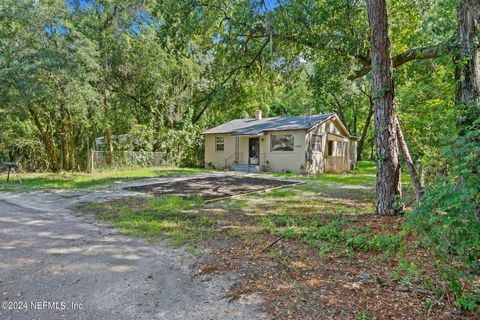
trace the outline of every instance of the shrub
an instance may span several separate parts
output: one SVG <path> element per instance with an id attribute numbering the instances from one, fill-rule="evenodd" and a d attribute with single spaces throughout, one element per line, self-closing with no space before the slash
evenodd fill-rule
<path id="1" fill-rule="evenodd" d="M 444 278 L 449 284 L 450 288 L 457 298 L 456 303 L 461 307 L 468 310 L 476 309 L 480 300 L 479 288 L 475 288 L 474 277 L 480 275 L 480 121 L 477 120 L 472 126 L 464 130 L 463 134 L 455 137 L 449 147 L 444 150 L 450 167 L 448 174 L 437 178 L 435 183 L 427 189 L 421 204 L 408 216 L 408 227 L 421 237 L 423 244 L 432 250 L 438 257 L 438 264 Z"/>

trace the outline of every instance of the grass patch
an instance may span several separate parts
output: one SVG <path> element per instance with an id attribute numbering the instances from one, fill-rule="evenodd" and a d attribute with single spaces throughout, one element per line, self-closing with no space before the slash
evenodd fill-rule
<path id="1" fill-rule="evenodd" d="M 353 169 L 353 173 L 358 174 L 368 174 L 375 175 L 376 173 L 376 165 L 375 161 L 358 161 L 357 163 L 357 167 L 354 171 Z"/>
<path id="2" fill-rule="evenodd" d="M 227 227 L 230 236 L 254 243 L 257 237 L 266 232 L 276 236 L 284 235 L 286 238 L 301 242 L 322 252 L 331 252 L 338 248 L 360 251 L 379 251 L 393 248 L 399 243 L 387 233 L 377 233 L 367 228 L 360 228 L 353 225 L 360 215 L 373 211 L 373 184 L 375 177 L 369 174 L 324 174 L 313 176 L 305 176 L 293 174 L 273 174 L 288 178 L 302 178 L 306 183 L 291 187 L 272 190 L 264 193 L 244 195 L 236 199 L 227 199 L 205 205 L 201 198 L 188 199 L 176 196 L 164 196 L 126 199 L 103 204 L 91 204 L 84 206 L 83 211 L 91 211 L 101 218 L 117 225 L 121 231 L 127 234 L 153 240 L 165 237 L 172 238 L 175 244 L 196 243 L 209 238 L 214 227 Z M 122 181 L 141 177 L 192 174 L 204 171 L 197 169 L 166 168 L 158 170 L 146 169 L 131 171 L 97 173 L 93 175 L 77 174 L 44 175 L 25 179 L 25 185 L 30 188 L 73 188 L 100 187 L 118 180 Z M 359 166 L 363 173 L 371 171 L 372 162 L 365 162 Z"/>
<path id="3" fill-rule="evenodd" d="M 171 237 L 176 244 L 193 243 L 209 238 L 208 234 L 212 232 L 212 227 L 216 225 L 225 226 L 231 229 L 230 236 L 252 242 L 260 234 L 267 232 L 277 236 L 282 235 L 290 239 L 296 240 L 320 250 L 330 250 L 334 247 L 348 247 L 352 250 L 366 251 L 371 250 L 379 251 L 387 246 L 370 231 L 353 227 L 352 223 L 367 210 L 371 210 L 372 203 L 356 191 L 348 195 L 348 201 L 340 198 L 325 198 L 316 193 L 316 188 L 323 191 L 328 190 L 338 193 L 337 185 L 345 185 L 356 190 L 356 185 L 363 185 L 371 193 L 368 175 L 325 174 L 311 177 L 303 177 L 308 183 L 292 187 L 277 189 L 264 193 L 246 195 L 236 199 L 228 199 L 204 205 L 201 198 L 187 199 L 176 196 L 166 196 L 147 198 L 140 200 L 119 201 L 106 204 L 92 204 L 87 208 L 106 220 L 114 223 L 125 233 L 153 240 L 163 237 Z"/>
<path id="4" fill-rule="evenodd" d="M 17 183 L 14 176 L 10 183 L 6 183 L 6 175 L 0 179 L 0 191 L 9 191 L 26 192 L 38 189 L 70 189 L 99 188 L 104 187 L 116 181 L 125 181 L 142 178 L 155 177 L 177 176 L 186 175 L 193 175 L 207 171 L 203 169 L 176 168 L 143 168 L 139 169 L 124 171 L 109 171 L 97 172 L 92 174 L 84 173 L 69 173 L 65 172 L 57 173 L 35 173 L 21 174 L 20 176 L 22 183 Z"/>
<path id="5" fill-rule="evenodd" d="M 290 188 L 279 188 L 281 189 L 276 189 L 271 191 L 268 193 L 267 193 L 266 197 L 273 198 L 280 198 L 292 196 L 296 194 L 298 192 L 294 189 Z"/>
<path id="6" fill-rule="evenodd" d="M 154 241 L 164 237 L 168 237 L 172 239 L 174 244 L 178 246 L 188 242 L 191 243 L 207 239 L 211 232 L 211 228 L 216 223 L 208 217 L 196 215 L 191 211 L 200 207 L 203 203 L 201 198 L 186 199 L 178 196 L 165 196 L 139 199 L 126 199 L 121 201 L 106 203 L 91 203 L 84 205 L 80 208 L 83 212 L 92 213 L 96 214 L 100 219 L 111 222 L 118 226 L 121 231 L 128 235 L 145 238 L 150 241 Z"/>
<path id="7" fill-rule="evenodd" d="M 283 178 L 288 179 L 299 179 L 309 181 L 313 181 L 317 183 L 330 184 L 358 185 L 373 185 L 375 182 L 375 176 L 365 175 L 361 175 L 346 173 L 337 174 L 331 173 L 323 173 L 316 175 L 305 175 L 290 173 L 272 173 L 272 175 Z"/>
<path id="8" fill-rule="evenodd" d="M 284 178 L 291 179 L 297 179 L 309 181 L 312 181 L 318 184 L 322 184 L 355 185 L 365 185 L 370 186 L 375 184 L 376 165 L 374 161 L 360 161 L 357 168 L 350 173 L 322 173 L 315 175 L 305 175 L 290 173 L 271 173 L 272 175 Z"/>
<path id="9" fill-rule="evenodd" d="M 332 215 L 329 222 L 328 217 L 317 215 L 311 215 L 307 217 L 293 217 L 286 215 L 264 217 L 261 223 L 264 227 L 272 233 L 278 235 L 282 235 L 287 238 L 301 241 L 323 252 L 326 247 L 330 251 L 344 252 L 346 248 L 351 251 L 366 252 L 383 252 L 388 256 L 393 255 L 401 243 L 402 238 L 398 236 L 385 231 L 377 232 L 370 228 L 364 227 L 352 226 L 352 222 L 356 220 L 356 216 L 351 217 L 345 216 Z"/>
<path id="10" fill-rule="evenodd" d="M 236 270 L 246 275 L 244 281 L 233 295 L 255 291 L 274 301 L 276 308 L 271 313 L 285 319 L 293 314 L 298 318 L 320 306 L 322 314 L 326 310 L 335 310 L 332 314 L 343 312 L 351 319 L 368 319 L 383 315 L 385 304 L 398 306 L 389 316 L 393 318 L 398 314 L 418 312 L 417 306 L 423 301 L 414 294 L 408 297 L 412 304 L 402 304 L 397 293 L 391 289 L 401 285 L 434 290 L 434 286 L 428 283 L 419 266 L 412 267 L 403 256 L 417 256 L 422 263 L 427 262 L 423 252 L 415 250 L 406 252 L 409 240 L 402 231 L 403 217 L 378 217 L 372 213 L 375 205 L 374 176 L 369 173 L 357 174 L 332 174 L 307 177 L 296 175 L 281 175 L 287 177 L 301 178 L 306 183 L 295 186 L 205 203 L 200 198 L 188 199 L 175 196 L 132 198 L 105 204 L 88 204 L 82 210 L 93 212 L 102 219 L 114 223 L 124 233 L 154 241 L 165 237 L 171 239 L 174 245 L 207 246 L 209 254 L 199 269 L 206 273 L 220 273 L 224 270 Z M 371 297 L 380 295 L 387 301 L 383 306 L 372 303 Z M 362 290 L 361 296 L 356 290 Z M 318 292 L 329 292 L 324 295 Z M 428 277 L 433 277 L 430 271 Z"/>

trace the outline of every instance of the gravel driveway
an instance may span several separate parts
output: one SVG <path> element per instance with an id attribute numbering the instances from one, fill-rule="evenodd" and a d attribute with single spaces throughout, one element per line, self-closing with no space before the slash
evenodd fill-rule
<path id="1" fill-rule="evenodd" d="M 0 192 L 0 301 L 2 305 L 0 319 L 214 319 L 258 319 L 267 317 L 259 311 L 261 299 L 254 296 L 243 297 L 230 303 L 224 296 L 237 277 L 233 274 L 210 278 L 194 277 L 195 271 L 189 267 L 195 262 L 195 257 L 181 249 L 175 249 L 164 243 L 151 245 L 143 240 L 122 235 L 108 225 L 93 221 L 85 217 L 72 215 L 68 207 L 78 202 L 95 199 L 106 199 L 127 195 L 128 191 L 120 191 L 125 185 L 120 184 L 112 190 L 92 192 L 75 192 L 69 191 L 53 193 L 36 192 L 17 194 Z"/>

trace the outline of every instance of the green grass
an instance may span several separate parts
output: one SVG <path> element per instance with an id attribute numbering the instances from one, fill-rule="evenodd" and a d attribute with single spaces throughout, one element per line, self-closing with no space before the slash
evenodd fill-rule
<path id="1" fill-rule="evenodd" d="M 302 177 L 307 183 L 292 187 L 273 190 L 265 193 L 251 194 L 240 197 L 207 204 L 203 204 L 201 199 L 186 199 L 178 197 L 160 197 L 146 198 L 140 206 L 134 203 L 98 204 L 90 205 L 102 218 L 114 223 L 125 233 L 146 238 L 150 240 L 166 237 L 173 239 L 175 244 L 193 243 L 210 238 L 213 226 L 226 225 L 232 227 L 229 236 L 240 238 L 247 242 L 255 242 L 257 238 L 266 232 L 302 242 L 307 245 L 318 249 L 322 253 L 345 250 L 358 251 L 392 252 L 399 245 L 399 239 L 386 232 L 374 233 L 371 229 L 353 226 L 358 216 L 366 212 L 373 212 L 374 202 L 372 176 L 368 174 L 326 174 L 310 177 Z M 326 197 L 320 196 L 318 192 L 327 193 Z M 298 177 L 298 175 L 285 175 L 281 176 Z"/>
<path id="2" fill-rule="evenodd" d="M 316 175 L 305 175 L 289 173 L 272 173 L 272 175 L 284 178 L 305 180 L 308 181 L 313 181 L 317 183 L 330 184 L 337 184 L 360 185 L 373 185 L 375 182 L 375 172 L 376 168 L 375 166 L 375 162 L 371 161 L 360 161 L 358 164 L 358 168 L 350 173 L 342 173 L 338 174 L 334 173 L 323 173 Z"/>
<path id="3" fill-rule="evenodd" d="M 363 310 L 359 312 L 358 312 L 356 316 L 356 319 L 359 320 L 370 320 L 371 318 L 370 313 L 367 311 Z"/>
<path id="4" fill-rule="evenodd" d="M 393 255 L 401 244 L 401 238 L 388 230 L 375 230 L 363 225 L 363 220 L 356 224 L 358 218 L 367 213 L 374 213 L 375 199 L 375 175 L 375 167 L 373 162 L 365 161 L 359 164 L 359 169 L 353 173 L 345 174 L 323 174 L 312 176 L 307 176 L 292 174 L 274 174 L 279 177 L 302 179 L 307 183 L 288 188 L 279 189 L 263 194 L 251 194 L 235 201 L 236 209 L 253 217 L 249 230 L 256 225 L 260 233 L 266 231 L 277 236 L 281 236 L 304 243 L 309 246 L 318 249 L 320 255 L 335 252 L 373 252 L 388 255 Z"/>
<path id="5" fill-rule="evenodd" d="M 121 171 L 111 171 L 97 172 L 93 174 L 83 173 L 68 173 L 64 172 L 56 173 L 30 173 L 20 175 L 21 183 L 17 182 L 15 176 L 11 177 L 10 183 L 6 183 L 6 176 L 0 177 L 0 191 L 29 191 L 37 189 L 75 189 L 104 187 L 116 181 L 125 181 L 142 178 L 187 175 L 194 175 L 205 171 L 205 169 L 175 168 L 144 168 L 135 170 Z"/>
<path id="6" fill-rule="evenodd" d="M 295 195 L 297 191 L 298 190 L 296 190 L 292 188 L 282 188 L 280 189 L 276 189 L 266 194 L 267 197 L 274 198 L 281 198 Z"/>
<path id="7" fill-rule="evenodd" d="M 242 238 L 246 241 L 254 242 L 258 233 L 267 232 L 278 236 L 283 235 L 287 238 L 297 240 L 316 248 L 323 254 L 337 250 L 374 251 L 391 251 L 398 245 L 399 239 L 385 232 L 375 234 L 369 229 L 352 226 L 359 214 L 373 211 L 374 188 L 375 176 L 371 174 L 375 169 L 373 162 L 363 161 L 355 172 L 344 174 L 321 174 L 313 176 L 306 176 L 295 174 L 272 174 L 280 177 L 301 179 L 306 183 L 292 187 L 273 190 L 265 193 L 246 195 L 237 199 L 230 199 L 207 205 L 199 198 L 187 199 L 176 196 L 169 196 L 134 199 L 104 204 L 88 204 L 83 207 L 84 211 L 96 213 L 101 219 L 114 223 L 123 233 L 152 240 L 168 237 L 177 245 L 187 243 L 194 244 L 210 237 L 214 226 L 218 224 L 235 225 L 235 230 L 229 235 Z M 99 188 L 104 187 L 114 182 L 149 177 L 191 175 L 206 171 L 201 169 L 187 169 L 171 168 L 153 169 L 149 168 L 125 171 L 109 171 L 92 174 L 79 173 L 37 174 L 27 174 L 22 176 L 22 184 L 14 183 L 0 183 L 0 190 L 26 191 L 38 189 L 66 189 Z M 246 216 L 250 217 L 239 221 L 228 221 L 233 217 Z"/>
<path id="8" fill-rule="evenodd" d="M 359 252 L 383 252 L 387 255 L 392 255 L 399 246 L 402 238 L 387 231 L 374 232 L 371 228 L 354 225 L 354 223 L 363 210 L 361 207 L 354 207 L 317 200 L 312 200 L 303 208 L 299 208 L 299 202 L 290 201 L 282 202 L 282 209 L 273 206 L 264 217 L 258 219 L 258 223 L 271 233 L 278 236 L 282 235 L 287 238 L 301 241 L 324 252 L 336 251 L 340 252 L 346 249 Z M 265 212 L 265 208 L 259 207 L 258 211 Z"/>
<path id="9" fill-rule="evenodd" d="M 375 175 L 376 173 L 376 166 L 375 161 L 358 161 L 357 164 L 357 169 L 353 170 L 354 173 L 359 174 L 370 174 Z"/>
<path id="10" fill-rule="evenodd" d="M 399 245 L 401 239 L 385 230 L 375 230 L 355 224 L 359 216 L 373 212 L 375 195 L 374 188 L 375 176 L 370 173 L 374 169 L 371 162 L 362 162 L 358 171 L 366 173 L 332 174 L 324 174 L 313 176 L 306 176 L 291 174 L 273 174 L 288 178 L 298 178 L 306 182 L 297 186 L 273 190 L 268 192 L 245 195 L 235 199 L 230 199 L 204 204 L 200 198 L 188 199 L 175 196 L 169 196 L 135 199 L 107 204 L 91 204 L 84 207 L 84 211 L 92 211 L 104 219 L 117 225 L 124 233 L 152 240 L 168 237 L 177 245 L 188 243 L 193 244 L 210 238 L 214 228 L 224 225 L 229 227 L 227 234 L 232 237 L 242 239 L 248 243 L 253 243 L 266 232 L 275 235 L 301 242 L 308 246 L 318 249 L 319 255 L 335 252 L 374 252 L 391 254 Z M 168 171 L 154 173 L 157 175 L 179 173 L 180 168 Z M 126 178 L 135 177 L 141 174 L 129 172 Z M 184 170 L 180 173 L 193 173 L 197 172 Z M 115 179 L 107 174 L 106 179 Z"/>
<path id="11" fill-rule="evenodd" d="M 288 179 L 298 179 L 308 181 L 313 181 L 317 183 L 330 184 L 339 184 L 358 185 L 362 185 L 366 184 L 371 185 L 375 183 L 375 176 L 367 175 L 362 175 L 347 173 L 336 174 L 332 173 L 324 173 L 316 175 L 304 175 L 289 173 L 272 173 L 271 175 Z"/>
<path id="12" fill-rule="evenodd" d="M 357 165 L 357 169 L 353 170 L 352 173 L 359 175 L 372 175 L 372 183 L 375 183 L 376 167 L 375 161 L 358 161 Z M 410 176 L 405 164 L 402 159 L 401 166 L 401 180 L 404 187 L 408 188 L 413 189 Z"/>
<path id="13" fill-rule="evenodd" d="M 163 196 L 161 197 L 145 198 L 145 201 L 141 202 L 135 201 L 131 202 L 109 203 L 90 203 L 79 207 L 83 212 L 92 213 L 97 213 L 100 219 L 114 223 L 124 233 L 128 235 L 145 238 L 151 241 L 157 240 L 163 237 L 167 237 L 171 239 L 175 245 L 180 245 L 186 243 L 192 243 L 203 240 L 208 239 L 212 232 L 212 227 L 216 224 L 208 217 L 204 216 L 202 217 L 194 215 L 190 212 L 202 206 L 203 202 L 201 198 L 187 199 L 177 196 Z"/>

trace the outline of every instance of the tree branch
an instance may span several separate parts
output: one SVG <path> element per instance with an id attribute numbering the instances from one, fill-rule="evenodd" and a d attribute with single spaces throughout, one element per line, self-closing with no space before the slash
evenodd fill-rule
<path id="1" fill-rule="evenodd" d="M 215 86 L 209 93 L 203 101 L 204 105 L 198 113 L 193 116 L 192 123 L 195 124 L 199 120 L 208 107 L 210 101 L 213 97 L 218 88 L 226 84 L 232 77 L 232 76 L 236 75 L 239 70 L 244 69 L 248 69 L 253 66 L 253 65 L 261 55 L 261 54 L 269 42 L 270 41 L 264 41 L 262 45 L 253 58 L 246 64 L 238 66 L 229 71 L 225 78 L 224 78 L 222 82 Z"/>
<path id="2" fill-rule="evenodd" d="M 393 68 L 397 67 L 402 65 L 410 61 L 416 60 L 420 60 L 431 59 L 441 57 L 444 53 L 446 48 L 447 47 L 443 44 L 430 47 L 419 47 L 421 46 L 414 47 L 404 52 L 399 54 L 392 58 Z M 361 69 L 355 71 L 352 75 L 348 76 L 348 80 L 353 80 L 361 77 L 367 74 L 371 71 L 371 60 L 365 60 Z"/>

